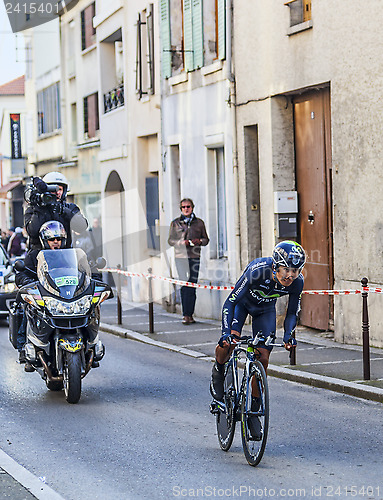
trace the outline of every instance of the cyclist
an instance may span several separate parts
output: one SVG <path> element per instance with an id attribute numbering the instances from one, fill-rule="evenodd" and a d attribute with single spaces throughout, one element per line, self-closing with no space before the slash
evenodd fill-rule
<path id="1" fill-rule="evenodd" d="M 260 331 L 266 338 L 276 331 L 276 302 L 277 298 L 288 295 L 289 299 L 284 325 L 284 332 L 283 343 L 287 351 L 297 344 L 292 336 L 297 320 L 297 315 L 300 309 L 300 299 L 304 284 L 304 280 L 301 272 L 306 260 L 304 249 L 297 243 L 293 241 L 282 241 L 275 246 L 271 257 L 256 259 L 250 262 L 223 305 L 222 316 L 222 335 L 216 348 L 216 360 L 213 366 L 210 390 L 213 397 L 218 400 L 223 400 L 224 365 L 228 360 L 235 346 L 232 342 L 239 338 L 248 313 L 252 316 L 253 337 Z M 249 422 L 249 428 L 253 439 L 260 439 L 260 423 L 258 417 L 252 416 Z M 272 346 L 267 346 L 257 347 L 259 354 L 259 358 L 266 371 Z M 254 384 L 251 411 L 258 411 L 260 404 L 257 389 Z"/>

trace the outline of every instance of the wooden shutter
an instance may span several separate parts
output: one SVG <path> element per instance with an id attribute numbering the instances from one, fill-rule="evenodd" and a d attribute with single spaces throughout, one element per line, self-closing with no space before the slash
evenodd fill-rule
<path id="1" fill-rule="evenodd" d="M 161 38 L 161 60 L 162 74 L 163 78 L 169 78 L 171 75 L 171 53 L 170 20 L 170 11 L 169 0 L 161 0 L 160 7 Z"/>
<path id="2" fill-rule="evenodd" d="M 203 21 L 202 0 L 193 0 L 192 15 L 192 28 L 193 50 L 193 69 L 201 68 L 203 65 Z"/>
<path id="3" fill-rule="evenodd" d="M 303 20 L 304 22 L 310 20 L 311 20 L 311 0 L 303 0 Z"/>
<path id="4" fill-rule="evenodd" d="M 140 99 L 142 96 L 143 91 L 142 84 L 142 49 L 141 26 L 141 15 L 139 12 L 137 21 L 136 46 L 136 93 Z"/>
<path id="5" fill-rule="evenodd" d="M 194 68 L 193 45 L 193 33 L 192 10 L 192 0 L 184 0 L 184 39 L 185 61 L 185 71 L 192 71 Z"/>
<path id="6" fill-rule="evenodd" d="M 94 42 L 93 34 L 94 35 L 95 34 L 95 30 L 93 26 L 93 18 L 95 15 L 95 3 L 93 3 L 87 7 L 84 11 L 84 23 L 85 37 L 84 35 L 85 43 L 85 48 L 87 48 L 91 46 Z M 84 46 L 83 49 L 84 51 Z"/>
<path id="7" fill-rule="evenodd" d="M 218 41 L 217 46 L 218 58 L 222 60 L 226 58 L 226 0 L 217 0 L 218 2 L 217 6 L 218 6 L 217 18 L 218 28 Z"/>

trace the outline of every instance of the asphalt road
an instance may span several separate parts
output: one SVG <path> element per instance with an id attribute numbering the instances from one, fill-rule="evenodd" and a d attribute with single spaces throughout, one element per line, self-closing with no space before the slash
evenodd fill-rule
<path id="1" fill-rule="evenodd" d="M 83 381 L 83 394 L 79 404 L 71 405 L 65 402 L 63 393 L 49 393 L 39 375 L 26 373 L 16 362 L 17 354 L 7 340 L 7 328 L 0 328 L 0 448 L 37 477 L 44 477 L 48 485 L 68 500 L 86 498 L 115 500 L 199 497 L 218 497 L 361 498 L 383 499 L 383 468 L 381 456 L 383 436 L 383 409 L 381 404 L 276 379 L 270 378 L 271 404 L 271 424 L 268 443 L 262 463 L 256 469 L 247 465 L 241 446 L 239 428 L 232 449 L 227 453 L 220 451 L 215 431 L 215 420 L 208 410 L 210 400 L 208 387 L 211 365 L 207 362 L 107 334 L 103 335 L 107 353 L 99 368 L 91 371 Z"/>

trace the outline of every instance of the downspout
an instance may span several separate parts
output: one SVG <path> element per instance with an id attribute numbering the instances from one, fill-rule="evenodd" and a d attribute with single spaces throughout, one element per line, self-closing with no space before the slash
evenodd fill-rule
<path id="1" fill-rule="evenodd" d="M 234 189 L 234 221 L 235 241 L 236 263 L 236 278 L 240 275 L 242 270 L 241 247 L 239 200 L 239 183 L 238 160 L 237 124 L 236 109 L 236 88 L 234 64 L 234 60 L 232 52 L 233 50 L 233 0 L 227 0 L 226 4 L 227 50 L 227 79 L 230 85 L 229 92 L 229 104 L 231 112 L 232 136 L 232 153 Z"/>

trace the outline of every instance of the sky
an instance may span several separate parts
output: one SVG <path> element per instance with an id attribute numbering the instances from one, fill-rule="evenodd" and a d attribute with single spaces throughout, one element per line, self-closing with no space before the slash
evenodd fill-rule
<path id="1" fill-rule="evenodd" d="M 8 17 L 5 11 L 4 1 L 0 0 L 0 85 L 8 82 L 24 74 L 25 74 L 25 54 L 23 49 L 24 43 L 23 35 L 19 33 L 17 36 L 12 33 Z"/>

